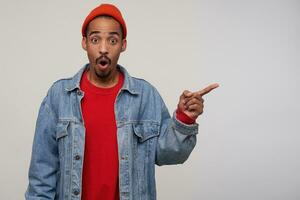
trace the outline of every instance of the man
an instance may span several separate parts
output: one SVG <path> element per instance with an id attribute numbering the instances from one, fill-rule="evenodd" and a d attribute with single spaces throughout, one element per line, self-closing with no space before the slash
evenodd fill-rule
<path id="1" fill-rule="evenodd" d="M 176 112 L 171 117 L 162 99 L 155 88 L 147 82 L 130 76 L 124 67 L 117 64 L 120 53 L 126 50 L 127 27 L 119 9 L 110 4 L 102 4 L 93 10 L 86 18 L 82 27 L 82 48 L 86 50 L 89 61 L 74 77 L 55 82 L 49 90 L 41 105 L 37 121 L 29 173 L 29 185 L 25 195 L 27 200 L 57 199 L 62 200 L 98 200 L 135 199 L 152 200 L 156 199 L 155 179 L 154 174 L 155 164 L 162 165 L 183 163 L 189 156 L 196 143 L 196 135 L 198 131 L 198 124 L 194 121 L 203 111 L 203 101 L 202 96 L 219 86 L 215 84 L 197 92 L 184 91 L 180 98 Z"/>

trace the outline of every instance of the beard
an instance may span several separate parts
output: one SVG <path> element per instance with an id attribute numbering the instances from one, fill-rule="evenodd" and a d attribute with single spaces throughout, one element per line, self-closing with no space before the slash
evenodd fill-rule
<path id="1" fill-rule="evenodd" d="M 96 76 L 100 79 L 105 79 L 109 78 L 112 72 L 111 73 L 111 69 L 110 69 L 106 71 L 99 71 L 95 70 L 95 72 Z"/>

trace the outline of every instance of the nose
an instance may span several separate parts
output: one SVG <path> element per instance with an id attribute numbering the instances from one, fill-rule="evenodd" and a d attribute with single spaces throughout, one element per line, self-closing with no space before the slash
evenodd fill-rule
<path id="1" fill-rule="evenodd" d="M 106 41 L 102 41 L 99 46 L 99 51 L 101 55 L 106 54 L 108 54 L 108 47 Z"/>

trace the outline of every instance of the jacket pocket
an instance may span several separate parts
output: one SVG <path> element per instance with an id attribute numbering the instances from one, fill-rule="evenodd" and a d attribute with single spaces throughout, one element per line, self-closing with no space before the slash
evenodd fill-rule
<path id="1" fill-rule="evenodd" d="M 55 199 L 60 200 L 58 199 L 63 199 L 65 189 L 64 188 L 66 184 L 65 183 L 65 178 L 66 180 L 65 173 L 65 168 L 69 150 L 68 146 L 69 142 L 68 142 L 70 135 L 69 137 L 69 132 L 68 130 L 70 126 L 70 122 L 68 121 L 59 121 L 56 128 L 56 139 L 58 147 L 58 151 L 60 163 L 60 169 L 58 174 L 56 175 L 58 176 L 57 179 L 58 179 L 57 183 L 57 187 L 56 189 L 57 195 Z"/>
<path id="2" fill-rule="evenodd" d="M 148 199 L 147 196 L 151 191 L 149 189 L 149 185 L 153 185 L 152 179 L 154 175 L 155 151 L 156 153 L 156 143 L 159 133 L 159 127 L 158 123 L 152 122 L 140 122 L 132 125 L 134 135 L 133 136 L 133 146 L 132 144 L 133 149 L 132 154 L 133 152 L 133 175 L 135 178 L 134 183 L 135 187 L 134 192 L 142 199 Z"/>
<path id="3" fill-rule="evenodd" d="M 142 143 L 150 139 L 159 135 L 159 128 L 157 123 L 151 122 L 142 122 L 144 123 L 139 123 L 133 124 L 133 130 L 134 134 L 138 137 L 138 142 Z"/>
<path id="4" fill-rule="evenodd" d="M 56 140 L 58 141 L 59 139 L 68 135 L 67 129 L 69 125 L 69 121 L 65 121 L 63 122 L 59 122 L 56 128 Z"/>
<path id="5" fill-rule="evenodd" d="M 64 121 L 62 122 L 58 122 L 56 129 L 56 139 L 58 146 L 58 153 L 60 158 L 66 157 L 65 156 L 67 152 L 67 145 L 68 133 L 68 129 L 70 122 L 68 121 Z"/>

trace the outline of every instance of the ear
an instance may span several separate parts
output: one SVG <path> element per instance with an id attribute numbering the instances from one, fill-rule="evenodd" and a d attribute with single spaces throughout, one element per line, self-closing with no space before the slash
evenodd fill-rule
<path id="1" fill-rule="evenodd" d="M 85 50 L 87 50 L 87 37 L 83 37 L 82 40 L 82 48 Z"/>
<path id="2" fill-rule="evenodd" d="M 126 50 L 127 44 L 127 40 L 125 39 L 122 40 L 122 45 L 121 52 L 124 52 Z"/>

